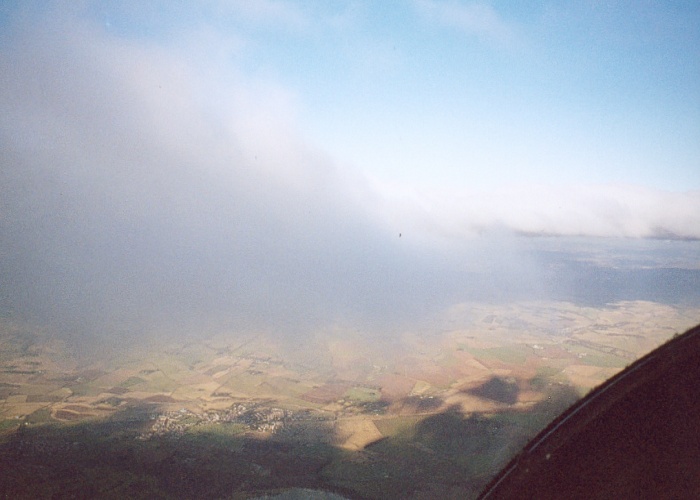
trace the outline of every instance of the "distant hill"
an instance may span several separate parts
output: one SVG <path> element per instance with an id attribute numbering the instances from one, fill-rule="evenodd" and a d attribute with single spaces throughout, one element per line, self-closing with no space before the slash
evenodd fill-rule
<path id="1" fill-rule="evenodd" d="M 665 344 L 637 361 L 583 398 L 554 421 L 528 444 L 490 483 L 481 494 L 481 499 L 524 498 L 697 498 L 700 493 L 700 324 Z"/>

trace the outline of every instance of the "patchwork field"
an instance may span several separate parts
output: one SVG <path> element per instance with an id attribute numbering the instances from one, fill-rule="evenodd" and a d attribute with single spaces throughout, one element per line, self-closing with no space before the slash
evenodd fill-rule
<path id="1" fill-rule="evenodd" d="M 568 405 L 642 355 L 698 322 L 700 310 L 643 302 L 623 302 L 600 309 L 576 307 L 568 303 L 462 304 L 439 317 L 439 333 L 425 337 L 406 331 L 374 351 L 368 336 L 337 333 L 324 344 L 314 341 L 318 362 L 304 365 L 264 334 L 241 340 L 234 335 L 168 345 L 152 350 L 141 348 L 119 350 L 89 362 L 71 354 L 71 349 L 23 326 L 4 322 L 0 334 L 0 453 L 4 461 L 20 442 L 24 450 L 32 450 L 34 436 L 61 435 L 78 426 L 117 425 L 118 435 L 131 435 L 129 445 L 95 438 L 112 453 L 125 447 L 168 469 L 158 449 L 179 443 L 198 457 L 200 445 L 221 447 L 229 461 L 257 457 L 259 468 L 246 468 L 236 493 L 244 497 L 263 491 L 262 484 L 324 488 L 350 496 L 381 497 L 381 492 L 392 491 L 396 496 L 473 495 L 526 441 Z M 285 470 L 299 458 L 311 468 L 292 478 Z M 113 474 L 135 473 L 127 465 L 110 461 Z M 42 460 L 38 451 L 25 456 L 27 462 Z M 74 451 L 58 447 L 74 461 Z M 279 463 L 266 462 L 269 453 L 277 457 Z M 156 481 L 160 473 L 153 469 L 149 480 Z M 464 480 L 445 479 L 449 473 Z"/>

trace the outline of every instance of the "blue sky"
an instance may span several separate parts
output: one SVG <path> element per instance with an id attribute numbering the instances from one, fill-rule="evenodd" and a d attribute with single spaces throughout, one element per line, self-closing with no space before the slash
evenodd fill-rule
<path id="1" fill-rule="evenodd" d="M 303 2 L 262 0 L 258 1 L 152 2 L 85 2 L 84 8 L 70 7 L 105 33 L 144 45 L 158 44 L 173 51 L 187 52 L 187 45 L 202 43 L 220 66 L 216 71 L 282 88 L 294 112 L 293 121 L 306 141 L 348 166 L 391 181 L 483 188 L 522 182 L 566 184 L 595 183 L 624 183 L 677 191 L 700 188 L 700 6 L 695 2 L 483 2 L 422 0 L 393 2 Z"/>

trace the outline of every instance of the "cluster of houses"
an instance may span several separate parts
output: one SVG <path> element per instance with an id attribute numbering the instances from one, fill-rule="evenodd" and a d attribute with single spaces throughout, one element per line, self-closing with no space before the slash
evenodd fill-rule
<path id="1" fill-rule="evenodd" d="M 193 426 L 232 423 L 243 425 L 246 430 L 272 434 L 276 434 L 285 429 L 287 435 L 301 424 L 313 422 L 317 423 L 327 421 L 336 418 L 308 410 L 300 410 L 296 411 L 272 407 L 267 407 L 259 403 L 243 403 L 234 404 L 226 410 L 211 410 L 204 413 L 195 413 L 185 408 L 152 415 L 152 424 L 150 428 L 138 436 L 141 441 L 161 436 L 176 437 L 180 436 Z"/>

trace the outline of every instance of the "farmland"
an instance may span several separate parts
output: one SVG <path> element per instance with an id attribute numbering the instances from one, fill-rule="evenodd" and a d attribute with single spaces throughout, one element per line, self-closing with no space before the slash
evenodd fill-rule
<path id="1" fill-rule="evenodd" d="M 243 338 L 221 335 L 147 348 L 111 350 L 101 360 L 86 360 L 72 354 L 70 347 L 21 325 L 3 322 L 0 339 L 0 459 L 4 467 L 20 462 L 28 465 L 0 481 L 0 492 L 12 496 L 31 480 L 23 471 L 44 470 L 45 480 L 33 483 L 34 493 L 68 492 L 68 480 L 93 484 L 97 476 L 104 478 L 102 487 L 126 494 L 141 488 L 146 492 L 185 492 L 194 486 L 163 478 L 183 470 L 206 483 L 209 494 L 246 497 L 293 487 L 322 489 L 346 496 L 379 497 L 390 491 L 394 497 L 471 496 L 533 435 L 572 402 L 639 357 L 698 320 L 700 310 L 639 301 L 617 303 L 604 308 L 581 308 L 567 303 L 461 304 L 438 317 L 440 333 L 424 337 L 412 331 L 396 335 L 389 349 L 370 349 L 367 336 L 338 333 L 312 345 L 320 351 L 315 364 L 303 364 L 264 334 Z M 56 460 L 78 465 L 62 476 Z M 240 467 L 235 475 L 220 475 L 225 468 Z"/>

